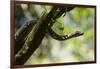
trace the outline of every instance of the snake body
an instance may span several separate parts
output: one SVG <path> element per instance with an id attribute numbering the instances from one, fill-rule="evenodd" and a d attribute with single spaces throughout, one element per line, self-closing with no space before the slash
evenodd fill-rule
<path id="1" fill-rule="evenodd" d="M 54 39 L 56 39 L 56 40 L 60 40 L 61 42 L 62 40 L 66 40 L 74 37 L 77 37 L 83 35 L 84 33 L 81 32 L 80 31 L 76 31 L 76 32 L 67 35 L 60 35 L 54 32 L 53 29 L 50 28 L 52 27 L 51 23 L 48 25 L 48 30 L 47 30 L 51 37 L 53 37 Z M 70 11 L 75 8 L 75 7 L 72 6 L 67 8 L 66 7 L 61 8 L 60 7 L 56 9 L 56 11 L 55 11 L 56 13 L 54 13 L 54 17 L 52 18 L 53 25 L 55 21 L 53 20 L 53 18 L 56 19 L 58 18 L 61 16 L 65 13 Z M 51 25 L 51 26 L 50 25 Z M 50 27 L 49 26 L 50 26 Z"/>

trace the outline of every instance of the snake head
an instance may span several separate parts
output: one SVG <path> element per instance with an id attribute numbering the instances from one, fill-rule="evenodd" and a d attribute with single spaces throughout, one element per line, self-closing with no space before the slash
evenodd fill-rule
<path id="1" fill-rule="evenodd" d="M 75 35 L 83 35 L 85 33 L 78 31 L 77 32 L 76 30 Z"/>
<path id="2" fill-rule="evenodd" d="M 73 33 L 68 36 L 68 38 L 71 38 L 80 36 L 84 34 L 83 32 L 77 31 Z"/>

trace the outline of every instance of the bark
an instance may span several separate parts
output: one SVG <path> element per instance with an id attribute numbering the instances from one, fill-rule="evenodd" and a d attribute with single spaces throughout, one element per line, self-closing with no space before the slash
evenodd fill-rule
<path id="1" fill-rule="evenodd" d="M 33 21 L 29 21 L 25 23 L 24 22 L 24 26 L 23 24 L 20 29 L 15 33 L 15 46 L 16 44 L 15 49 L 15 54 L 18 52 L 24 43 L 27 36 L 29 34 L 36 22 L 36 20 L 31 20 Z"/>

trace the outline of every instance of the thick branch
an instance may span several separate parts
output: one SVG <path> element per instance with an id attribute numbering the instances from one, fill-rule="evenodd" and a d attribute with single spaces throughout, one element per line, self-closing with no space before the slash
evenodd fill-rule
<path id="1" fill-rule="evenodd" d="M 51 23 L 53 21 L 51 19 L 54 15 L 54 13 L 57 8 L 53 8 L 49 14 L 48 14 L 46 18 L 43 16 L 41 21 L 40 19 L 39 21 L 36 25 L 32 31 L 29 35 L 29 36 L 25 42 L 25 43 L 20 51 L 16 54 L 15 59 L 16 57 L 16 64 L 20 64 L 20 65 L 25 63 L 35 50 L 37 49 L 41 42 L 46 33 L 46 31 L 48 28 L 48 23 Z"/>
<path id="2" fill-rule="evenodd" d="M 36 22 L 36 20 L 31 20 L 33 21 L 29 21 L 23 24 L 19 30 L 18 28 L 18 30 L 15 34 L 15 46 L 16 44 L 15 49 L 15 54 L 19 51 L 23 44 L 24 44 L 26 36 L 27 36 L 32 29 L 34 25 Z"/>
<path id="3" fill-rule="evenodd" d="M 18 52 L 24 43 L 27 36 L 32 29 L 36 22 L 35 18 L 33 21 L 33 19 L 30 12 L 28 10 L 28 6 L 26 4 L 22 4 L 18 6 L 22 7 L 19 9 L 24 10 L 20 12 L 23 12 L 25 17 L 27 18 L 27 22 L 26 23 L 22 23 L 24 24 L 19 28 L 15 34 L 15 54 Z"/>

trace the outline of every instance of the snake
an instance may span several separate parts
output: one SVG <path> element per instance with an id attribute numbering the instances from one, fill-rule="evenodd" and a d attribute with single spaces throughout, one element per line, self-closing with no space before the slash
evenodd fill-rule
<path id="1" fill-rule="evenodd" d="M 75 7 L 72 6 L 70 7 L 65 8 L 67 7 L 56 7 L 56 11 L 54 13 L 54 17 L 52 19 L 51 17 L 52 23 L 53 24 L 49 23 L 47 32 L 48 32 L 51 37 L 57 40 L 63 41 L 64 40 L 70 39 L 71 38 L 80 36 L 84 34 L 83 32 L 77 31 L 74 32 L 69 34 L 64 35 L 60 35 L 53 31 L 53 29 L 51 28 L 55 22 L 54 18 L 55 19 L 56 19 L 60 17 L 64 14 L 66 14 L 66 12 L 68 12 L 75 8 Z M 50 27 L 50 25 L 51 25 L 51 26 Z"/>

